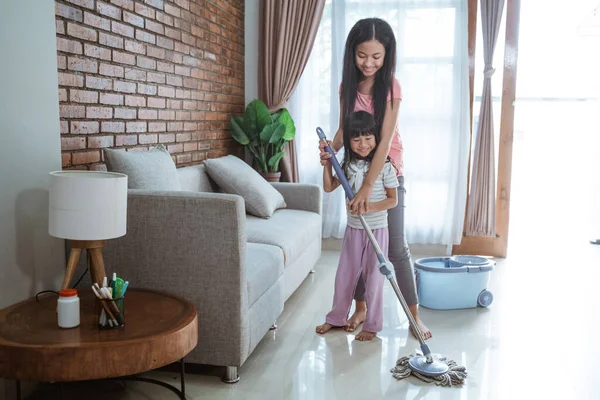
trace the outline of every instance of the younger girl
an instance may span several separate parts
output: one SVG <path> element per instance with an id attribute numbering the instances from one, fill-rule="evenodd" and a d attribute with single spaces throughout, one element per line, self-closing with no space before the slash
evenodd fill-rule
<path id="1" fill-rule="evenodd" d="M 342 327 L 346 325 L 357 282 L 361 276 L 365 284 L 365 298 L 369 311 L 364 324 L 363 331 L 356 336 L 357 341 L 371 340 L 383 327 L 383 285 L 384 279 L 377 267 L 379 263 L 375 252 L 357 215 L 348 208 L 348 225 L 345 232 L 338 269 L 336 274 L 333 304 L 332 310 L 326 315 L 326 323 L 317 327 L 316 332 L 322 334 L 334 327 Z M 356 193 L 362 186 L 379 141 L 379 130 L 372 115 L 364 110 L 352 114 L 344 131 L 344 143 L 345 153 L 342 168 L 352 189 Z M 397 189 L 398 183 L 394 169 L 388 160 L 374 182 L 370 197 L 369 212 L 363 215 L 382 251 L 387 258 L 388 240 L 388 227 L 387 210 L 397 205 Z M 331 192 L 341 184 L 338 178 L 333 176 L 331 163 L 324 159 L 321 163 L 324 167 L 323 182 L 325 192 Z"/>

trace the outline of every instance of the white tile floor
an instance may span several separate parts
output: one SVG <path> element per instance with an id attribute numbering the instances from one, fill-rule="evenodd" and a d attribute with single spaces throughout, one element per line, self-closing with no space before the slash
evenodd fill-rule
<path id="1" fill-rule="evenodd" d="M 241 381 L 234 385 L 222 384 L 217 374 L 188 374 L 186 378 L 188 399 L 308 399 L 396 399 L 468 400 L 542 399 L 551 397 L 563 399 L 600 399 L 600 342 L 597 337 L 600 318 L 597 288 L 600 276 L 600 246 L 571 242 L 561 245 L 532 238 L 525 247 L 515 246 L 510 257 L 500 261 L 492 274 L 490 288 L 496 296 L 491 308 L 448 311 L 422 310 L 422 316 L 435 335 L 429 343 L 432 350 L 453 359 L 467 367 L 470 376 L 463 388 L 441 388 L 414 380 L 396 381 L 389 372 L 398 357 L 412 353 L 418 344 L 409 334 L 407 321 L 389 285 L 385 286 L 385 327 L 376 340 L 362 343 L 353 340 L 353 336 L 339 330 L 319 337 L 313 328 L 322 321 L 331 304 L 334 275 L 339 252 L 325 250 L 315 275 L 310 275 L 288 302 L 278 322 L 280 329 L 267 335 L 240 370 Z M 170 399 L 171 393 L 143 383 L 130 383 L 127 392 L 111 397 L 125 399 Z M 178 384 L 176 372 L 153 372 L 151 376 Z"/>

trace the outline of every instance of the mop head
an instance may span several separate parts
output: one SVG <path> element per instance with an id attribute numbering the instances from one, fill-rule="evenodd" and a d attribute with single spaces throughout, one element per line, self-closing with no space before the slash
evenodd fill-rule
<path id="1" fill-rule="evenodd" d="M 427 376 L 412 370 L 409 365 L 409 359 L 415 356 L 422 356 L 422 352 L 418 352 L 415 354 L 410 356 L 402 357 L 398 360 L 395 367 L 391 369 L 393 376 L 398 380 L 404 379 L 412 375 L 427 383 L 434 383 L 439 386 L 457 386 L 462 385 L 467 377 L 466 368 L 458 365 L 454 360 L 449 360 L 445 357 L 434 355 L 435 359 L 447 365 L 449 369 L 446 373 L 436 376 Z"/>

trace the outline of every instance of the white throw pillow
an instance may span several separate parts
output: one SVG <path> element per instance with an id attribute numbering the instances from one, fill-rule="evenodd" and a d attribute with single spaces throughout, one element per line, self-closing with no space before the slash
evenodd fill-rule
<path id="1" fill-rule="evenodd" d="M 232 155 L 214 159 L 208 159 L 204 161 L 205 168 L 208 174 L 219 186 L 225 193 L 236 194 L 244 198 L 247 212 L 258 217 L 266 218 L 270 218 L 276 209 L 288 207 L 287 206 L 282 195 L 271 185 L 255 170 L 239 158 Z"/>

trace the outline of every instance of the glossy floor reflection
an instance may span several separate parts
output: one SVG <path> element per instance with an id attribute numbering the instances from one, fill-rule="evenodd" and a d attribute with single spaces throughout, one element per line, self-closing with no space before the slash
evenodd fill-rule
<path id="1" fill-rule="evenodd" d="M 600 342 L 596 337 L 600 325 L 599 298 L 596 294 L 600 273 L 600 247 L 579 241 L 563 242 L 560 247 L 542 239 L 531 238 L 526 249 L 515 245 L 509 258 L 499 261 L 489 288 L 495 295 L 491 308 L 448 311 L 422 310 L 423 319 L 433 331 L 435 337 L 428 343 L 434 352 L 441 353 L 467 367 L 469 377 L 463 388 L 442 388 L 415 380 L 396 381 L 389 371 L 398 357 L 412 353 L 419 343 L 409 335 L 407 320 L 389 285 L 385 286 L 385 327 L 376 340 L 369 342 L 356 342 L 351 335 L 339 330 L 320 337 L 313 330 L 322 321 L 331 304 L 333 283 L 339 252 L 325 250 L 315 274 L 310 276 L 288 302 L 278 322 L 279 330 L 268 333 L 240 371 L 241 381 L 234 385 L 222 384 L 219 378 L 220 368 L 199 374 L 188 374 L 186 378 L 188 399 L 274 399 L 336 400 L 357 399 L 503 400 L 556 398 L 565 399 L 600 399 Z M 160 388 L 141 383 L 128 383 L 128 391 L 111 396 L 118 399 L 171 399 L 172 394 Z M 148 375 L 178 385 L 177 373 L 160 371 Z"/>
<path id="2" fill-rule="evenodd" d="M 280 329 L 267 335 L 240 371 L 241 381 L 235 385 L 225 385 L 214 375 L 187 375 L 189 399 L 405 399 L 492 400 L 546 398 L 550 396 L 565 399 L 600 399 L 600 342 L 596 338 L 596 327 L 600 325 L 599 298 L 596 294 L 600 273 L 600 247 L 584 243 L 566 242 L 560 248 L 541 240 L 532 240 L 527 248 L 520 251 L 515 248 L 511 257 L 500 261 L 492 276 L 490 287 L 496 298 L 490 308 L 447 311 L 422 310 L 423 318 L 435 335 L 429 343 L 432 350 L 443 354 L 467 367 L 470 376 L 463 388 L 441 388 L 415 380 L 396 381 L 389 371 L 399 356 L 412 353 L 419 343 L 409 335 L 407 320 L 389 285 L 385 286 L 385 327 L 376 340 L 362 343 L 353 340 L 353 336 L 342 331 L 331 332 L 322 336 L 316 334 L 313 328 L 322 321 L 331 304 L 333 281 L 339 253 L 325 250 L 316 274 L 310 276 L 288 302 L 278 323 Z M 131 387 L 142 398 L 160 398 L 150 396 L 151 391 L 139 384 Z M 169 380 L 175 379 L 176 374 L 161 372 L 152 375 Z"/>

